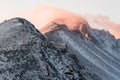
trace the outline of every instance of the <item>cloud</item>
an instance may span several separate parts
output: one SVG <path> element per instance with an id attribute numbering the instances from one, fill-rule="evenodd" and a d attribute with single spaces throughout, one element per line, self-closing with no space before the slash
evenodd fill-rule
<path id="1" fill-rule="evenodd" d="M 40 31 L 44 33 L 42 30 L 44 29 L 41 28 L 45 28 L 45 26 L 49 24 L 51 22 L 56 22 L 61 24 L 65 24 L 67 25 L 69 29 L 75 29 L 75 26 L 77 26 L 81 24 L 81 23 L 83 24 L 87 24 L 87 23 L 84 19 L 77 15 L 73 13 L 62 9 L 51 7 L 50 7 L 44 6 L 46 7 L 39 7 L 31 11 L 30 11 L 23 15 L 21 16 L 23 17 L 30 21 L 34 24 L 35 24 L 36 28 L 40 30 Z M 45 31 L 45 29 L 43 30 Z"/>
<path id="2" fill-rule="evenodd" d="M 90 22 L 91 24 L 91 22 L 99 26 L 100 26 L 104 27 L 102 28 L 108 31 L 112 34 L 117 38 L 120 38 L 120 24 L 117 23 L 113 21 L 107 16 L 99 15 L 95 16 L 91 15 L 86 15 L 83 17 L 87 18 L 85 19 L 89 21 L 87 22 Z M 92 26 L 91 25 L 91 27 L 92 27 Z"/>
<path id="3" fill-rule="evenodd" d="M 54 21 L 55 22 L 62 24 L 66 24 L 67 25 L 69 29 L 80 29 L 81 24 L 87 24 L 87 23 L 84 19 L 86 19 L 88 22 L 89 23 L 91 23 L 91 22 L 97 25 L 99 25 L 95 28 L 98 28 L 98 30 L 100 25 L 101 27 L 102 25 L 103 29 L 107 30 L 117 38 L 120 38 L 120 24 L 114 22 L 110 20 L 110 18 L 106 16 L 101 15 L 97 16 L 89 15 L 82 16 L 82 17 L 75 14 L 71 12 L 61 9 L 58 8 L 45 6 L 46 7 L 39 7 L 30 11 L 28 11 L 23 15 L 21 16 L 32 22 L 40 32 L 44 33 L 50 30 L 48 29 L 50 28 L 46 28 L 46 27 L 49 23 Z M 83 20 L 83 16 L 84 18 Z M 93 27 L 92 25 L 91 27 Z"/>

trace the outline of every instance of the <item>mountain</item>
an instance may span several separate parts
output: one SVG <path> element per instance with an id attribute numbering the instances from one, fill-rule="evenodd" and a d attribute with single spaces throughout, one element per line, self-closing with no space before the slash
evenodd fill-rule
<path id="1" fill-rule="evenodd" d="M 51 28 L 43 35 L 35 28 L 36 27 L 26 20 L 21 18 L 15 18 L 5 21 L 0 24 L 0 80 L 119 80 L 120 78 L 120 57 L 119 59 L 120 53 L 120 40 L 115 39 L 115 37 L 108 32 L 107 32 L 103 30 L 92 29 L 88 24 L 89 23 L 82 23 L 72 30 L 71 30 L 67 28 L 69 27 L 64 24 L 60 24 L 52 22 L 45 27 L 46 29 Z"/>
<path id="2" fill-rule="evenodd" d="M 102 79 L 103 80 L 119 80 L 120 78 L 120 59 L 120 40 L 114 39 L 116 38 L 107 31 L 94 29 L 92 29 L 88 24 L 87 26 L 83 24 L 83 26 L 79 26 L 81 27 L 75 30 L 69 30 L 67 26 L 63 25 L 57 25 L 55 24 L 57 28 L 56 29 L 58 30 L 54 30 L 54 29 L 47 33 L 46 34 L 47 37 L 49 41 L 59 42 L 62 43 L 62 42 L 66 43 L 67 47 L 68 47 L 68 51 L 72 53 L 73 54 L 75 54 L 78 59 L 80 64 L 84 65 L 86 69 L 92 73 L 94 73 L 101 77 Z"/>
<path id="3" fill-rule="evenodd" d="M 24 19 L 20 18 L 13 18 L 0 24 L 0 38 L 1 36 L 0 43 L 0 80 L 101 80 L 101 78 L 97 75 L 90 72 L 86 70 L 84 66 L 77 62 L 79 62 L 79 61 L 76 56 L 76 55 L 68 51 L 67 46 L 65 42 L 59 42 L 49 41 L 47 38 L 47 36 L 42 35 L 31 23 Z"/>
<path id="4" fill-rule="evenodd" d="M 98 28 L 96 29 L 100 28 L 98 29 L 103 29 L 108 31 L 116 37 L 117 39 L 120 38 L 119 32 L 120 30 L 120 26 L 119 28 L 120 24 L 113 21 L 107 16 L 101 15 L 84 15 L 83 17 L 86 19 L 90 26 L 94 27 L 92 28 Z"/>

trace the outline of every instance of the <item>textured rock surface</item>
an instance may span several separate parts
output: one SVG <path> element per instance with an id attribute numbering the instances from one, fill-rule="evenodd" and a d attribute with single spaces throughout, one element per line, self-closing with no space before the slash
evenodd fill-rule
<path id="1" fill-rule="evenodd" d="M 83 28 L 79 30 L 74 30 L 70 31 L 65 25 L 59 25 L 55 27 L 59 27 L 58 30 L 54 30 L 48 33 L 46 33 L 46 35 L 49 41 L 53 41 L 61 43 L 63 42 L 67 45 L 68 51 L 74 54 L 78 59 L 80 63 L 81 64 L 85 66 L 85 70 L 86 68 L 88 72 L 89 71 L 93 74 L 97 74 L 99 76 L 104 80 L 119 80 L 120 78 L 120 59 L 120 40 L 115 39 L 115 37 L 110 34 L 110 33 L 103 30 L 91 29 L 90 27 L 88 30 L 87 26 L 81 26 L 85 28 Z M 84 30 L 86 32 L 83 34 Z M 87 33 L 87 37 L 86 35 Z"/>
<path id="2" fill-rule="evenodd" d="M 52 41 L 54 42 L 47 41 L 43 35 L 36 30 L 32 24 L 27 21 L 23 19 L 17 18 L 15 18 L 4 22 L 0 24 L 0 80 L 101 80 L 101 78 L 95 74 L 88 71 L 80 64 L 75 54 L 72 54 L 72 52 L 69 52 L 67 48 L 66 43 L 62 42 L 63 43 L 56 42 Z"/>

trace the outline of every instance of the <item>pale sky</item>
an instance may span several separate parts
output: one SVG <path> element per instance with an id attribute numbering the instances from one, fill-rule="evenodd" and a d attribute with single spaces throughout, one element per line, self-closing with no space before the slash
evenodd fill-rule
<path id="1" fill-rule="evenodd" d="M 118 23 L 120 23 L 120 0 L 0 0 L 0 21 L 2 21 L 2 20 L 14 17 L 19 16 L 19 14 L 26 12 L 33 9 L 37 7 L 44 6 L 53 6 L 64 9 L 71 11 L 77 14 L 84 14 L 101 15 L 101 14 L 109 17 L 112 18 L 110 19 Z"/>

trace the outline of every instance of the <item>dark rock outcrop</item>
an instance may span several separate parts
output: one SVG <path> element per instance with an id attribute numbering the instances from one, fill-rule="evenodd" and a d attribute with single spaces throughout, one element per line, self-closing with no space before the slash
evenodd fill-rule
<path id="1" fill-rule="evenodd" d="M 79 61 L 76 56 L 77 55 L 71 54 L 71 53 L 67 51 L 67 47 L 65 43 L 49 42 L 51 41 L 46 40 L 46 38 L 40 33 L 38 31 L 32 24 L 24 19 L 19 18 L 15 18 L 1 23 L 0 28 L 0 80 L 100 80 L 102 79 L 98 76 L 86 70 L 85 69 L 82 65 L 80 65 Z"/>

